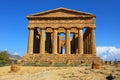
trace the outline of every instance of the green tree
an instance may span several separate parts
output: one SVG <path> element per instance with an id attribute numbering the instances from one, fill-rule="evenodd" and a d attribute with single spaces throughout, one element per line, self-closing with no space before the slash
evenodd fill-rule
<path id="1" fill-rule="evenodd" d="M 2 66 L 10 64 L 11 62 L 9 58 L 9 55 L 7 51 L 1 51 L 0 54 L 0 66 Z"/>

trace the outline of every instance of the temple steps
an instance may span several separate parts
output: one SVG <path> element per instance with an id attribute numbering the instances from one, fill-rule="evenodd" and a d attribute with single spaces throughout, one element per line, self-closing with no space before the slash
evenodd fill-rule
<path id="1" fill-rule="evenodd" d="M 72 64 L 79 64 L 86 63 L 91 64 L 93 62 L 102 62 L 103 60 L 96 56 L 95 56 L 88 54 L 81 55 L 75 54 L 34 54 L 30 55 L 28 57 L 28 55 L 22 59 L 24 60 L 22 61 L 28 62 L 26 63 L 33 62 L 38 62 L 38 63 L 43 62 L 47 62 L 62 63 L 67 63 L 68 62 Z"/>

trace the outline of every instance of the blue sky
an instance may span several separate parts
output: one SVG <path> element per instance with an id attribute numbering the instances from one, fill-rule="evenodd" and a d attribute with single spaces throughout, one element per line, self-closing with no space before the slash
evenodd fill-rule
<path id="1" fill-rule="evenodd" d="M 112 49 L 114 48 L 118 50 L 118 55 L 120 55 L 120 36 L 119 38 L 120 32 L 120 0 L 1 0 L 0 3 L 0 50 L 8 50 L 9 52 L 14 54 L 25 55 L 27 51 L 28 32 L 27 25 L 28 27 L 28 21 L 26 18 L 26 16 L 31 14 L 39 12 L 57 8 L 62 7 L 68 8 L 81 11 L 86 12 L 92 13 L 96 15 L 96 43 L 97 47 L 101 48 L 101 49 L 105 48 Z M 97 50 L 99 54 L 98 55 L 103 53 L 99 53 L 99 50 Z M 108 54 L 108 51 L 107 52 Z"/>

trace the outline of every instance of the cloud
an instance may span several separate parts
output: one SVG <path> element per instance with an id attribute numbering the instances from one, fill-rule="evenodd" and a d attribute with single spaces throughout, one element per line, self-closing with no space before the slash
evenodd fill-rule
<path id="1" fill-rule="evenodd" d="M 120 48 L 117 48 L 113 46 L 99 46 L 101 47 L 97 47 L 97 55 L 103 59 L 106 60 L 120 60 Z"/>
<path id="2" fill-rule="evenodd" d="M 7 47 L 6 49 L 3 50 L 8 51 Z"/>
<path id="3" fill-rule="evenodd" d="M 15 55 L 19 55 L 19 53 L 15 52 L 11 54 Z"/>
<path id="4" fill-rule="evenodd" d="M 21 54 L 15 51 L 10 50 L 6 48 L 2 50 L 0 50 L 1 51 L 6 51 L 10 54 L 15 55 L 19 55 Z"/>

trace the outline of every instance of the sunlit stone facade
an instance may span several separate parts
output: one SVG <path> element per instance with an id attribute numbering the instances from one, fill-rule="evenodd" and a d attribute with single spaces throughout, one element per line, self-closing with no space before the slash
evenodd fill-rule
<path id="1" fill-rule="evenodd" d="M 25 57 L 25 61 L 28 62 L 43 62 L 52 61 L 56 63 L 65 63 L 69 60 L 70 63 L 74 64 L 87 63 L 91 63 L 94 61 L 102 61 L 101 59 L 96 56 L 96 42 L 95 31 L 96 27 L 95 20 L 96 16 L 93 14 L 73 10 L 64 8 L 59 8 L 57 9 L 51 10 L 34 14 L 27 16 L 27 17 L 29 21 L 28 27 L 29 33 L 28 44 L 28 48 L 27 53 Z"/>

